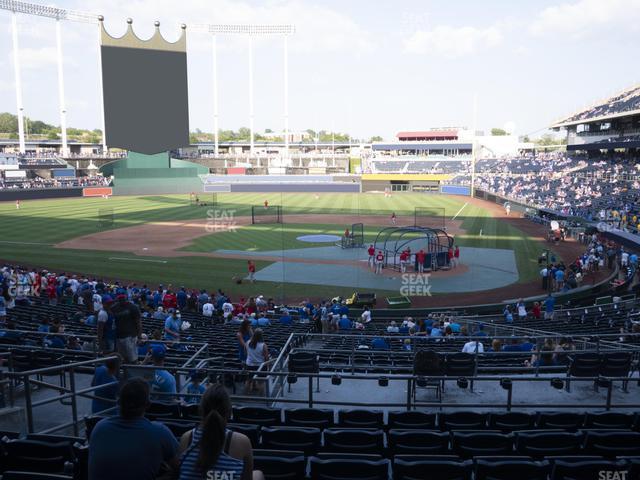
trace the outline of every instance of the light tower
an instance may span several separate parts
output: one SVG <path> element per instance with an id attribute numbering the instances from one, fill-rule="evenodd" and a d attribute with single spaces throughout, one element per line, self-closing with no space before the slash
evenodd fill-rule
<path id="1" fill-rule="evenodd" d="M 217 157 L 219 148 L 218 81 L 217 76 L 218 72 L 217 63 L 217 35 L 244 35 L 248 37 L 248 57 L 249 63 L 248 67 L 249 85 L 248 93 L 249 107 L 250 145 L 251 154 L 254 154 L 254 99 L 253 78 L 254 74 L 253 49 L 253 38 L 260 36 L 284 36 L 284 110 L 283 115 L 284 123 L 285 157 L 288 157 L 289 145 L 289 123 L 288 100 L 288 36 L 295 33 L 295 26 L 286 24 L 280 25 L 223 24 L 197 24 L 192 27 L 193 31 L 205 32 L 212 35 L 213 83 L 213 101 L 214 153 Z"/>
<path id="2" fill-rule="evenodd" d="M 62 153 L 67 155 L 68 151 L 66 124 L 66 111 L 64 89 L 63 56 L 62 45 L 61 20 L 88 23 L 98 23 L 98 15 L 90 13 L 64 9 L 25 2 L 10 0 L 0 0 L 0 10 L 12 11 L 12 36 L 14 68 L 19 137 L 19 148 L 21 153 L 25 153 L 24 116 L 22 97 L 22 87 L 20 71 L 17 19 L 17 13 L 56 19 L 56 39 L 59 109 L 62 146 Z M 105 137 L 103 120 L 103 144 Z"/>

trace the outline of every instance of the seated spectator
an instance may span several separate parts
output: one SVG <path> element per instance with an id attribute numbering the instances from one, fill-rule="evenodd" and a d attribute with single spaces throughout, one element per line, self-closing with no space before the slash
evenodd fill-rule
<path id="1" fill-rule="evenodd" d="M 43 316 L 40 321 L 40 325 L 38 327 L 37 331 L 43 333 L 49 333 L 50 331 L 49 318 L 45 316 Z"/>
<path id="2" fill-rule="evenodd" d="M 165 312 L 164 313 L 164 308 L 161 306 L 159 306 L 155 312 L 153 314 L 152 318 L 156 320 L 165 320 L 167 316 Z"/>
<path id="3" fill-rule="evenodd" d="M 487 336 L 487 334 L 484 330 L 485 325 L 483 324 L 485 323 L 480 323 L 478 326 L 478 330 L 473 333 L 473 336 Z"/>
<path id="4" fill-rule="evenodd" d="M 95 480 L 155 480 L 161 472 L 163 464 L 167 463 L 170 469 L 177 470 L 179 466 L 177 455 L 178 451 L 178 443 L 170 430 L 160 423 L 152 422 L 144 417 L 145 411 L 149 403 L 149 385 L 141 378 L 133 378 L 125 383 L 121 390 L 119 402 L 120 407 L 119 416 L 106 418 L 98 422 L 92 432 L 89 444 L 88 465 L 88 478 Z"/>
<path id="5" fill-rule="evenodd" d="M 279 320 L 279 323 L 285 325 L 289 325 L 289 326 L 293 324 L 293 321 L 290 315 L 288 310 L 285 310 L 285 311 L 282 315 Z"/>
<path id="6" fill-rule="evenodd" d="M 509 343 L 502 346 L 502 351 L 507 352 L 519 352 L 523 351 L 521 347 L 522 347 L 518 339 L 514 337 L 510 339 Z"/>
<path id="7" fill-rule="evenodd" d="M 460 333 L 461 327 L 461 326 L 455 319 L 451 319 L 449 325 L 449 326 L 454 334 Z"/>
<path id="8" fill-rule="evenodd" d="M 256 317 L 252 315 L 251 324 L 254 327 L 262 327 L 269 326 L 270 322 L 268 318 L 266 318 L 266 316 L 264 312 L 263 312 L 259 314 L 257 318 Z"/>
<path id="9" fill-rule="evenodd" d="M 484 347 L 482 343 L 476 340 L 472 340 L 466 343 L 465 343 L 462 349 L 463 354 L 464 353 L 484 353 Z"/>
<path id="10" fill-rule="evenodd" d="M 380 337 L 375 337 L 372 341 L 371 343 L 372 349 L 377 350 L 389 350 L 390 348 L 389 344 L 387 342 L 384 338 Z"/>
<path id="11" fill-rule="evenodd" d="M 60 335 L 60 330 L 62 330 L 61 325 L 53 325 L 50 330 L 50 335 L 45 336 L 44 341 L 44 346 L 48 348 L 61 349 L 65 349 L 66 347 L 64 336 Z"/>
<path id="12" fill-rule="evenodd" d="M 144 333 L 143 333 L 137 343 L 138 345 L 138 356 L 144 358 L 147 354 L 149 351 L 148 335 Z"/>
<path id="13" fill-rule="evenodd" d="M 390 333 L 399 333 L 399 328 L 394 320 L 392 320 L 388 326 L 387 328 L 387 332 Z"/>
<path id="14" fill-rule="evenodd" d="M 106 360 L 104 365 L 97 366 L 90 386 L 97 386 L 104 385 L 104 387 L 94 390 L 93 393 L 97 398 L 92 399 L 92 404 L 91 411 L 94 415 L 116 406 L 116 400 L 119 387 L 118 375 L 122 358 L 116 352 L 113 358 Z"/>
<path id="15" fill-rule="evenodd" d="M 433 337 L 442 337 L 443 335 L 443 331 L 441 327 L 441 325 L 439 321 L 434 321 L 432 328 L 431 326 L 430 336 Z"/>
<path id="16" fill-rule="evenodd" d="M 221 478 L 237 478 L 243 480 L 260 480 L 265 479 L 260 471 L 253 471 L 252 445 L 247 436 L 241 433 L 229 431 L 226 427 L 232 411 L 229 395 L 223 385 L 216 384 L 208 388 L 202 397 L 199 408 L 202 421 L 197 427 L 183 435 L 180 440 L 180 480 L 198 480 L 206 478 L 214 478 L 214 472 Z"/>
<path id="17" fill-rule="evenodd" d="M 554 358 L 554 352 L 556 347 L 552 339 L 545 339 L 544 343 L 542 347 L 539 352 L 535 350 L 532 355 L 531 360 L 525 360 L 525 366 L 540 367 L 547 367 L 555 365 Z"/>
<path id="18" fill-rule="evenodd" d="M 204 394 L 206 388 L 204 384 L 202 383 L 205 378 L 205 373 L 198 371 L 194 371 L 190 373 L 189 379 L 190 380 L 186 387 L 186 391 L 188 395 L 184 399 L 185 403 L 191 404 L 195 404 L 200 403 L 200 395 Z"/>
<path id="19" fill-rule="evenodd" d="M 74 350 L 78 351 L 82 350 L 82 346 L 78 337 L 74 336 L 69 336 L 71 337 L 68 337 L 67 347 L 66 348 L 70 350 Z"/>
<path id="20" fill-rule="evenodd" d="M 492 352 L 498 352 L 502 351 L 502 341 L 499 339 L 493 339 L 491 343 L 491 346 L 489 350 L 487 351 Z"/>
<path id="21" fill-rule="evenodd" d="M 154 400 L 169 402 L 173 401 L 177 398 L 170 394 L 176 394 L 176 382 L 175 378 L 170 372 L 163 368 L 166 355 L 166 349 L 164 346 L 154 345 L 151 350 L 151 357 L 153 365 L 156 367 L 153 380 L 151 384 L 151 389 L 152 393 L 162 395 L 154 395 Z"/>

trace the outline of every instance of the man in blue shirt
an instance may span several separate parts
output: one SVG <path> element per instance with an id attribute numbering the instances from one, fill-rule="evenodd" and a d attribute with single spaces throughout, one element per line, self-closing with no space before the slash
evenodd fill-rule
<path id="1" fill-rule="evenodd" d="M 352 323 L 350 319 L 345 315 L 343 315 L 340 319 L 338 323 L 338 326 L 340 330 L 348 330 L 352 328 Z"/>
<path id="2" fill-rule="evenodd" d="M 292 325 L 292 319 L 287 309 L 280 318 L 279 321 L 279 322 L 284 325 Z"/>
<path id="3" fill-rule="evenodd" d="M 554 313 L 555 299 L 550 293 L 545 300 L 544 303 L 545 310 L 544 319 L 547 320 L 553 320 Z"/>
<path id="4" fill-rule="evenodd" d="M 176 381 L 174 376 L 168 371 L 163 368 L 166 354 L 166 349 L 160 345 L 154 345 L 151 350 L 151 356 L 153 363 L 156 368 L 154 372 L 154 378 L 151 384 L 151 389 L 153 393 L 168 394 L 176 394 Z M 169 402 L 174 401 L 177 397 L 168 395 L 158 395 L 154 400 Z"/>
<path id="5" fill-rule="evenodd" d="M 180 336 L 182 321 L 180 316 L 179 311 L 173 310 L 170 315 L 170 316 L 166 318 L 164 326 L 164 340 L 177 342 L 180 340 Z"/>
<path id="6" fill-rule="evenodd" d="M 186 292 L 185 287 L 181 287 L 179 291 L 178 291 L 176 295 L 177 301 L 177 305 L 179 309 L 183 310 L 186 308 L 187 300 L 188 296 Z"/>
<path id="7" fill-rule="evenodd" d="M 119 386 L 117 376 L 119 371 L 121 360 L 118 354 L 114 354 L 118 357 L 106 361 L 104 365 L 97 367 L 95 371 L 91 386 L 105 385 L 104 387 L 94 390 L 93 394 L 97 397 L 100 397 L 109 400 L 102 400 L 95 397 L 92 401 L 92 414 L 97 414 L 116 406 L 116 399 Z"/>
<path id="8" fill-rule="evenodd" d="M 90 436 L 88 466 L 88 478 L 95 480 L 154 480 L 160 472 L 163 462 L 167 462 L 173 470 L 179 469 L 178 452 L 178 442 L 170 430 L 160 423 L 150 421 L 143 416 L 149 403 L 149 388 L 147 383 L 139 378 L 132 378 L 122 388 L 119 401 L 120 411 L 119 415 L 101 420 L 96 425 Z"/>

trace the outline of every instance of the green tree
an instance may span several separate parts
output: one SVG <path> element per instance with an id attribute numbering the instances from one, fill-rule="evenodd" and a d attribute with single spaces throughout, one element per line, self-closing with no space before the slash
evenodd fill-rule
<path id="1" fill-rule="evenodd" d="M 47 139 L 50 140 L 57 140 L 60 138 L 55 130 L 50 130 L 47 134 Z"/>
<path id="2" fill-rule="evenodd" d="M 236 137 L 236 141 L 248 141 L 250 140 L 251 132 L 249 128 L 245 127 L 241 127 L 240 129 L 239 127 Z"/>
<path id="3" fill-rule="evenodd" d="M 507 134 L 507 133 L 504 129 L 498 128 L 492 128 L 491 131 L 491 135 L 494 136 L 506 136 Z"/>
<path id="4" fill-rule="evenodd" d="M 17 116 L 7 112 L 2 112 L 4 113 L 0 113 L 0 132 L 5 133 L 18 133 L 18 121 Z"/>
<path id="5" fill-rule="evenodd" d="M 373 136 L 369 139 L 369 143 L 374 142 L 379 142 L 383 141 L 383 138 L 381 136 L 375 135 L 377 136 Z"/>

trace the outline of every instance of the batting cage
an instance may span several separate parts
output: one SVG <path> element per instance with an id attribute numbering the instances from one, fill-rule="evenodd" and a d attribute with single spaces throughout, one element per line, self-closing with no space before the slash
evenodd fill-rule
<path id="1" fill-rule="evenodd" d="M 408 253 L 404 266 L 411 265 L 418 271 L 418 258 L 423 258 L 423 271 L 436 270 L 449 267 L 448 251 L 453 246 L 454 238 L 450 236 L 442 229 L 413 226 L 407 227 L 388 227 L 379 232 L 374 243 L 375 251 L 382 251 L 384 255 L 384 267 L 402 270 L 401 257 L 404 251 Z"/>
<path id="2" fill-rule="evenodd" d="M 414 227 L 420 227 L 440 229 L 446 230 L 445 208 L 441 207 L 415 207 L 414 214 Z"/>
<path id="3" fill-rule="evenodd" d="M 341 239 L 341 248 L 364 248 L 364 227 L 363 223 L 357 223 L 351 225 L 351 229 L 345 232 Z"/>
<path id="4" fill-rule="evenodd" d="M 113 208 L 103 208 L 98 210 L 98 224 L 99 228 L 112 228 L 114 224 L 114 213 Z"/>
<path id="5" fill-rule="evenodd" d="M 271 205 L 267 206 L 261 205 L 259 206 L 251 206 L 251 212 L 252 224 L 282 224 L 282 207 L 279 205 Z"/>

